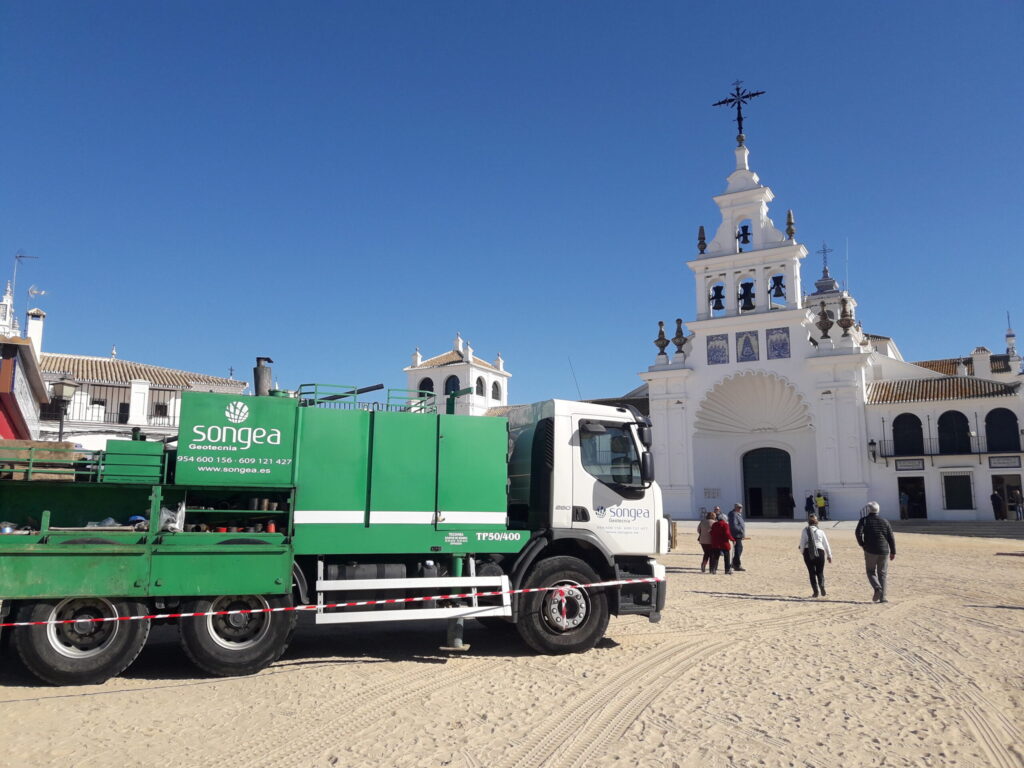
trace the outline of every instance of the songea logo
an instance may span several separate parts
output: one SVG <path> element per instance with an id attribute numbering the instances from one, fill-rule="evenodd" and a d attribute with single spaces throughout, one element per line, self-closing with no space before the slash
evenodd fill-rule
<path id="1" fill-rule="evenodd" d="M 212 425 L 213 426 L 197 425 L 193 427 L 193 440 L 198 443 L 219 444 L 228 444 L 232 446 L 221 450 L 249 449 L 252 445 L 281 445 L 281 431 L 277 429 Z M 242 423 L 249 418 L 249 407 L 240 401 L 234 401 L 225 408 L 225 417 L 234 424 Z"/>
<path id="2" fill-rule="evenodd" d="M 225 417 L 234 424 L 238 424 L 243 422 L 249 417 L 249 410 L 247 405 L 240 401 L 233 401 L 225 408 Z"/>
<path id="3" fill-rule="evenodd" d="M 598 507 L 595 511 L 595 515 L 602 518 L 606 516 L 614 520 L 621 520 L 626 519 L 630 520 L 643 519 L 649 519 L 651 516 L 651 510 L 644 508 L 632 508 L 614 507 L 610 508 L 602 507 Z"/>

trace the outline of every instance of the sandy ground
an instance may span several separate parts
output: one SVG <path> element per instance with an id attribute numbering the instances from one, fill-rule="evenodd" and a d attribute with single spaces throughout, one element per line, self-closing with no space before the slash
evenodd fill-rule
<path id="1" fill-rule="evenodd" d="M 826 569 L 828 599 L 813 601 L 797 549 L 798 525 L 753 524 L 745 555 L 746 573 L 701 575 L 695 537 L 684 537 L 684 551 L 664 557 L 669 571 L 670 600 L 660 625 L 635 618 L 612 619 L 606 639 L 592 652 L 563 658 L 527 654 L 515 636 L 470 624 L 470 653 L 452 659 L 438 652 L 444 624 L 349 628 L 302 626 L 283 660 L 253 678 L 207 679 L 196 673 L 176 645 L 173 627 L 155 630 L 149 646 L 124 676 L 100 686 L 61 689 L 36 685 L 5 658 L 0 659 L 0 764 L 7 766 L 455 766 L 467 768 L 502 766 L 938 766 L 1015 768 L 1024 765 L 1024 541 L 898 533 L 899 554 L 890 571 L 891 603 L 873 605 L 850 524 L 828 529 L 837 560 Z"/>

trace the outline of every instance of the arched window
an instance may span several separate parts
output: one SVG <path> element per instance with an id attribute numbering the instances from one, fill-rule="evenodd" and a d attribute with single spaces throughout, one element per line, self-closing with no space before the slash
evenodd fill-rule
<path id="1" fill-rule="evenodd" d="M 444 394 L 447 396 L 459 390 L 460 386 L 459 378 L 453 374 L 445 380 L 444 387 Z"/>
<path id="2" fill-rule="evenodd" d="M 501 390 L 500 386 L 498 382 L 493 382 L 491 389 L 491 398 L 500 401 L 501 397 Z"/>
<path id="3" fill-rule="evenodd" d="M 427 377 L 421 380 L 418 385 L 418 391 L 422 392 L 433 393 L 434 391 L 434 384 L 432 378 Z"/>
<path id="4" fill-rule="evenodd" d="M 482 377 L 478 377 L 476 381 L 475 388 L 475 394 L 478 396 L 486 396 L 486 392 L 485 383 Z"/>
<path id="5" fill-rule="evenodd" d="M 987 441 L 987 450 L 991 452 L 1021 452 L 1021 444 L 1018 419 L 1013 412 L 1005 408 L 995 408 L 985 416 L 985 426 Z"/>
<path id="6" fill-rule="evenodd" d="M 947 411 L 938 418 L 939 454 L 971 454 L 971 444 L 969 426 L 969 421 L 965 415 L 957 411 Z"/>
<path id="7" fill-rule="evenodd" d="M 892 426 L 894 448 L 893 455 L 898 456 L 924 455 L 923 433 L 921 420 L 915 415 L 906 413 L 898 416 L 894 419 Z"/>

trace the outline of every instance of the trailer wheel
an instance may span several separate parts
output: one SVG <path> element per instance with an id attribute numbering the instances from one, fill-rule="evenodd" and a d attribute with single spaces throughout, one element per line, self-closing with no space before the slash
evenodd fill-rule
<path id="1" fill-rule="evenodd" d="M 213 676 L 235 676 L 253 674 L 267 667 L 279 658 L 287 648 L 296 620 L 296 614 L 291 611 L 277 612 L 240 613 L 182 618 L 179 624 L 179 636 L 184 651 L 197 667 Z M 272 609 L 292 607 L 291 595 L 235 595 L 198 598 L 184 601 L 181 613 L 210 613 L 224 611 Z"/>
<path id="2" fill-rule="evenodd" d="M 69 622 L 16 628 L 12 638 L 15 649 L 26 668 L 39 679 L 55 685 L 81 685 L 102 683 L 124 671 L 137 657 L 144 645 L 150 631 L 150 621 L 146 619 L 133 620 L 93 621 L 94 619 L 146 615 L 149 611 L 145 603 L 137 600 L 90 597 L 86 598 L 69 598 L 58 601 L 37 601 L 20 603 L 14 621 Z"/>
<path id="3" fill-rule="evenodd" d="M 591 567 L 581 560 L 567 556 L 559 556 L 539 561 L 527 577 L 524 586 L 528 588 L 555 587 L 559 588 L 523 595 L 517 625 L 520 636 L 533 649 L 545 654 L 560 654 L 582 652 L 590 649 L 603 637 L 609 620 L 608 597 L 603 590 L 587 589 L 579 586 L 601 580 Z"/>

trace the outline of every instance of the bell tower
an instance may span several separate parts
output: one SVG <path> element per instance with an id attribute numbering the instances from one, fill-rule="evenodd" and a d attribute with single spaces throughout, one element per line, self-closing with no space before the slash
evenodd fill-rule
<path id="1" fill-rule="evenodd" d="M 698 256 L 688 264 L 696 279 L 696 316 L 699 321 L 716 317 L 767 312 L 773 309 L 799 309 L 802 305 L 799 262 L 807 255 L 807 249 L 795 240 L 795 221 L 792 211 L 787 212 L 786 232 L 777 229 L 768 214 L 768 205 L 774 198 L 771 189 L 761 184 L 758 175 L 749 168 L 749 149 L 742 142 L 735 150 L 735 168 L 728 178 L 725 192 L 713 198 L 720 211 L 722 219 L 711 242 L 706 241 L 703 226 L 698 230 Z"/>

